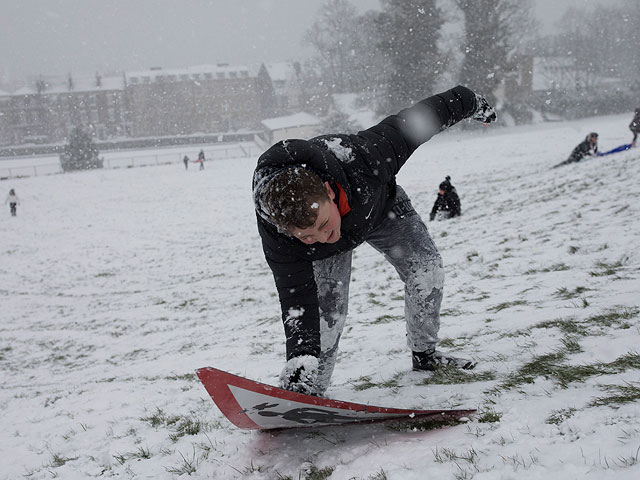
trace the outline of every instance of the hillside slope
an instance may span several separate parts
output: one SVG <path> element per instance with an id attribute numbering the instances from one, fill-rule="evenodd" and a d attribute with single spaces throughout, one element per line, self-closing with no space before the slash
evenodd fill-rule
<path id="1" fill-rule="evenodd" d="M 484 479 L 561 478 L 634 479 L 640 477 L 640 259 L 637 248 L 640 231 L 640 151 L 636 149 L 551 171 L 591 129 L 599 132 L 603 150 L 628 141 L 628 116 L 611 116 L 559 124 L 468 133 L 457 128 L 432 140 L 415 154 L 398 177 L 419 212 L 427 219 L 440 181 L 449 174 L 461 197 L 463 217 L 428 225 L 443 256 L 447 275 L 442 313 L 441 349 L 476 358 L 480 363 L 473 373 L 445 371 L 431 375 L 413 372 L 404 339 L 402 287 L 391 267 L 372 249 L 364 245 L 355 252 L 349 317 L 329 397 L 381 405 L 428 408 L 477 407 L 480 413 L 468 423 L 440 430 L 406 429 L 367 426 L 266 434 L 236 430 L 218 411 L 192 373 L 197 367 L 212 366 L 274 384 L 284 361 L 283 334 L 273 280 L 262 255 L 251 204 L 251 174 L 256 159 L 210 162 L 204 172 L 168 166 L 67 174 L 2 182 L 0 187 L 15 188 L 22 201 L 15 219 L 4 215 L 0 221 L 1 372 L 0 479 L 166 478 L 263 479 Z"/>

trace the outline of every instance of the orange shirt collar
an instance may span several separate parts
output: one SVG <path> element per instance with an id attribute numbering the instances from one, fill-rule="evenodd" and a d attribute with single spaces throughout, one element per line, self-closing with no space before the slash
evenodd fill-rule
<path id="1" fill-rule="evenodd" d="M 338 190 L 338 207 L 340 215 L 343 216 L 350 212 L 350 208 L 346 194 L 344 190 L 336 181 L 336 185 Z"/>

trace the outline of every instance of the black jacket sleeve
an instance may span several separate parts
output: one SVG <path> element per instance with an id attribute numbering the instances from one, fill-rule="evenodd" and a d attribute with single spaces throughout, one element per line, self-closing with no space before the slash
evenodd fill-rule
<path id="1" fill-rule="evenodd" d="M 476 93 L 463 86 L 458 86 L 447 91 L 429 97 L 412 106 L 384 119 L 378 124 L 358 134 L 365 137 L 370 145 L 374 145 L 377 150 L 377 155 L 371 155 L 370 158 L 382 158 L 387 159 L 383 164 L 371 166 L 380 171 L 379 175 L 383 180 L 390 179 L 397 174 L 400 169 L 415 150 L 421 145 L 438 133 L 474 114 L 477 107 Z"/>
<path id="2" fill-rule="evenodd" d="M 430 213 L 430 221 L 434 220 L 438 211 L 442 209 L 444 205 L 442 204 L 444 203 L 441 195 L 438 195 L 435 201 L 432 209 Z"/>

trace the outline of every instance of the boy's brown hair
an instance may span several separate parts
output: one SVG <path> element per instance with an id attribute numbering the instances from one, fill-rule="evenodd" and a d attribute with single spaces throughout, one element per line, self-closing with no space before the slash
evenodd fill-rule
<path id="1" fill-rule="evenodd" d="M 276 224 L 288 231 L 293 228 L 304 229 L 310 227 L 315 223 L 318 213 L 318 204 L 330 200 L 324 183 L 318 175 L 307 169 L 300 167 L 288 169 L 274 177 L 267 186 L 263 197 L 268 214 Z"/>

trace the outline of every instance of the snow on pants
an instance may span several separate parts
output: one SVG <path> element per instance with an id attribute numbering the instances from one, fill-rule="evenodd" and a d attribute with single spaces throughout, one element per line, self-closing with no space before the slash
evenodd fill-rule
<path id="1" fill-rule="evenodd" d="M 444 273 L 441 257 L 425 225 L 402 188 L 398 186 L 396 199 L 387 219 L 369 234 L 366 240 L 373 248 L 382 253 L 395 268 L 405 285 L 405 311 L 407 343 L 412 351 L 434 350 L 440 324 L 440 310 L 443 293 Z M 318 286 L 321 344 L 321 352 L 319 360 L 319 375 L 315 394 L 322 395 L 328 388 L 338 352 L 338 343 L 347 318 L 352 252 L 350 251 L 329 258 L 313 262 L 315 279 Z"/>

